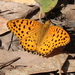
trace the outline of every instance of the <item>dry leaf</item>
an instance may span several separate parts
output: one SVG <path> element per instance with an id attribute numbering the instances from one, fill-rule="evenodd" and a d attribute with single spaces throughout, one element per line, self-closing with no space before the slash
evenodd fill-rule
<path id="1" fill-rule="evenodd" d="M 55 61 L 55 57 L 48 58 L 44 58 L 40 56 L 31 54 L 27 52 L 19 51 L 12 52 L 10 51 L 1 51 L 0 49 L 0 57 L 4 57 L 2 58 L 0 58 L 0 63 L 5 62 L 7 62 L 17 57 L 21 57 L 22 58 L 11 65 L 14 66 L 18 66 L 18 68 L 14 69 L 11 69 L 11 66 L 10 69 L 6 69 L 10 67 L 8 67 L 2 71 L 5 72 L 7 71 L 7 73 L 13 74 L 11 73 L 17 70 L 19 74 L 20 72 L 21 74 L 20 70 L 21 71 L 24 73 L 33 74 L 38 73 L 49 72 L 58 70 L 58 65 L 60 65 L 61 64 L 61 68 L 62 67 L 68 56 L 67 54 L 60 54 L 55 56 L 59 57 L 60 63 L 60 64 L 57 63 L 56 59 Z M 25 67 L 23 67 L 23 66 L 27 66 Z M 22 67 L 21 67 L 19 66 L 22 66 Z"/>
<path id="2" fill-rule="evenodd" d="M 38 15 L 39 15 L 39 10 L 36 10 L 36 11 L 34 10 L 35 8 L 26 5 L 26 4 L 19 4 L 19 3 L 15 3 L 15 2 L 4 2 L 4 1 L 0 1 L 0 11 L 1 13 L 0 14 L 1 16 L 5 17 L 6 19 L 8 19 L 8 20 L 12 20 L 12 19 L 20 18 L 24 16 L 29 13 L 29 17 L 27 17 L 32 19 L 38 19 L 39 18 Z M 29 12 L 31 12 L 30 14 Z M 34 11 L 33 10 L 34 10 Z M 32 11 L 33 11 L 33 12 Z M 34 12 L 35 11 L 35 12 Z M 25 18 L 25 17 L 24 17 Z M 42 18 L 43 18 L 43 17 Z"/>
<path id="3" fill-rule="evenodd" d="M 61 12 L 66 15 L 67 20 L 70 21 L 75 21 L 75 15 L 74 17 L 75 13 L 75 5 L 67 5 L 65 9 L 61 9 L 63 10 Z"/>
<path id="4" fill-rule="evenodd" d="M 22 4 L 32 5 L 36 5 L 37 2 L 34 0 L 4 0 L 2 1 L 7 1 L 16 2 Z"/>
<path id="5" fill-rule="evenodd" d="M 0 35 L 8 31 L 9 31 L 9 30 L 6 25 L 8 21 L 9 20 L 7 20 L 2 17 L 0 17 Z"/>

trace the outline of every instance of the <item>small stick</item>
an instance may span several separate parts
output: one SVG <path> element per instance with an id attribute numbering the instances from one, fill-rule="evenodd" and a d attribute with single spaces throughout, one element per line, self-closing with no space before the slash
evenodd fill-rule
<path id="1" fill-rule="evenodd" d="M 9 45 L 8 50 L 11 48 L 11 45 L 13 41 L 13 36 L 14 34 L 12 32 L 11 40 Z"/>
<path id="2" fill-rule="evenodd" d="M 14 59 L 5 63 L 0 66 L 0 70 L 1 69 L 10 65 L 16 61 L 20 59 L 20 57 L 18 57 Z"/>

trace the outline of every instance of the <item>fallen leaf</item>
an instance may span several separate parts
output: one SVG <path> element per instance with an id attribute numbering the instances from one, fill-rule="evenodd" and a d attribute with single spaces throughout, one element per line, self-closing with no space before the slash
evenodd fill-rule
<path id="1" fill-rule="evenodd" d="M 2 1 L 7 1 L 16 2 L 22 4 L 32 5 L 36 5 L 36 1 L 34 0 L 4 0 Z"/>
<path id="2" fill-rule="evenodd" d="M 6 18 L 0 17 L 0 35 L 8 31 L 9 31 L 9 30 L 6 25 L 8 21 L 9 20 L 4 19 Z"/>

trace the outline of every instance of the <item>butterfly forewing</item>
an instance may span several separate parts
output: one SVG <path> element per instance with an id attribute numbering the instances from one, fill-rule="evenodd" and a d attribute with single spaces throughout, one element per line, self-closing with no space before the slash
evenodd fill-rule
<path id="1" fill-rule="evenodd" d="M 52 40 L 51 41 L 53 44 L 54 48 L 56 48 L 60 46 L 63 46 L 69 43 L 70 41 L 70 37 L 68 33 L 63 29 L 59 27 L 55 26 L 51 26 L 50 29 L 51 27 L 52 36 Z"/>
<path id="2" fill-rule="evenodd" d="M 8 28 L 20 39 L 24 39 L 22 38 L 26 39 L 24 38 L 34 34 L 40 30 L 38 29 L 41 29 L 43 25 L 42 23 L 32 20 L 24 19 L 14 19 L 16 20 L 12 20 L 7 23 Z"/>

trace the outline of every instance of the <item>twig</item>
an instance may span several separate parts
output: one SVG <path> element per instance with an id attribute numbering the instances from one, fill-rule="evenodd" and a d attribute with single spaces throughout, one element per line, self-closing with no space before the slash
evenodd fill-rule
<path id="1" fill-rule="evenodd" d="M 16 61 L 20 59 L 20 57 L 18 57 L 14 59 L 5 63 L 0 66 L 0 70 L 1 69 L 10 65 Z"/>
<path id="2" fill-rule="evenodd" d="M 11 45 L 13 41 L 13 36 L 14 34 L 12 32 L 11 40 L 9 45 L 8 50 L 11 48 Z"/>

